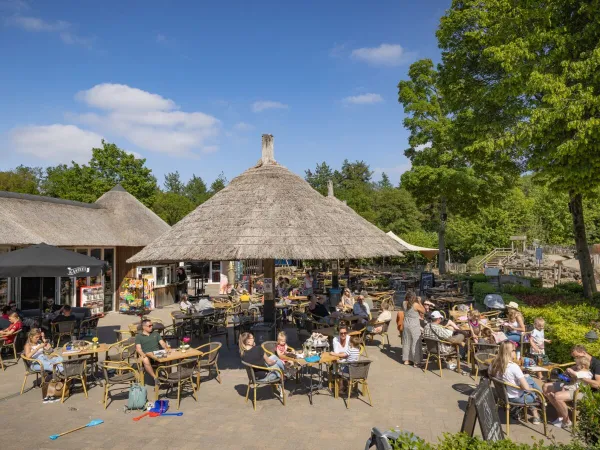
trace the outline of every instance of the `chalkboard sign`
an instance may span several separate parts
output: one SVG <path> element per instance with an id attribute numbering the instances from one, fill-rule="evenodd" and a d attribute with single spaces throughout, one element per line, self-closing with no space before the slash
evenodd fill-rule
<path id="1" fill-rule="evenodd" d="M 482 378 L 480 384 L 470 396 L 463 420 L 461 431 L 471 436 L 474 434 L 476 420 L 478 419 L 482 435 L 484 440 L 496 441 L 504 439 L 504 435 L 501 426 L 496 403 L 490 386 L 490 382 L 486 379 Z"/>
<path id="2" fill-rule="evenodd" d="M 435 284 L 434 275 L 433 273 L 429 272 L 423 272 L 421 273 L 420 284 L 420 294 L 423 295 L 427 289 L 433 288 Z"/>

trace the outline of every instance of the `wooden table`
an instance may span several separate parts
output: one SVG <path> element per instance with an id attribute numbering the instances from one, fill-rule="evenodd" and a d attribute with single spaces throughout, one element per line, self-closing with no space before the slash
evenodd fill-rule
<path id="1" fill-rule="evenodd" d="M 290 296 L 286 298 L 289 299 L 287 300 L 301 302 L 309 300 L 307 296 Z"/>
<path id="2" fill-rule="evenodd" d="M 184 359 L 201 357 L 204 353 L 193 348 L 191 348 L 183 352 L 178 349 L 171 349 L 170 353 L 164 357 L 160 358 L 156 356 L 153 352 L 146 353 L 147 356 L 160 364 L 163 364 Z"/>

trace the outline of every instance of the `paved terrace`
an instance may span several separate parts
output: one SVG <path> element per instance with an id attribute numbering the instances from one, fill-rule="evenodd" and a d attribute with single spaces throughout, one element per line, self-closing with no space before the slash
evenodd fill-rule
<path id="1" fill-rule="evenodd" d="M 212 448 L 261 449 L 362 449 L 372 427 L 390 428 L 399 427 L 434 443 L 443 432 L 457 432 L 460 428 L 469 390 L 474 384 L 474 379 L 446 370 L 442 379 L 437 371 L 424 373 L 419 369 L 403 366 L 400 361 L 401 350 L 397 334 L 390 327 L 391 349 L 382 351 L 371 344 L 367 350 L 373 362 L 369 376 L 373 408 L 353 397 L 350 402 L 350 409 L 346 409 L 343 400 L 323 394 L 314 397 L 314 406 L 310 405 L 307 396 L 299 394 L 289 397 L 285 408 L 271 393 L 268 387 L 259 389 L 257 412 L 253 411 L 251 403 L 244 401 L 247 379 L 246 372 L 240 368 L 237 346 L 230 344 L 231 350 L 223 346 L 219 359 L 223 383 L 219 385 L 215 379 L 202 381 L 197 403 L 191 396 L 182 398 L 181 410 L 185 414 L 181 417 L 147 417 L 138 422 L 131 420 L 140 413 L 124 413 L 127 394 L 117 395 L 105 411 L 102 405 L 102 386 L 91 387 L 88 400 L 78 387 L 65 403 L 42 404 L 40 389 L 32 389 L 19 396 L 24 370 L 22 362 L 0 373 L 0 403 L 3 449 L 84 449 L 88 448 L 127 449 L 134 447 L 178 449 Z M 100 342 L 115 342 L 115 329 L 120 329 L 135 321 L 137 317 L 112 313 L 100 321 Z M 510 438 L 522 442 L 543 439 L 543 427 L 512 422 Z M 102 419 L 105 423 L 96 427 L 82 430 L 53 441 L 47 437 L 85 424 L 93 419 Z M 170 324 L 171 307 L 153 311 L 152 315 Z M 557 441 L 569 441 L 570 435 L 563 430 L 548 426 Z M 297 344 L 294 329 L 288 331 L 290 345 Z M 295 387 L 295 382 L 289 381 L 289 388 Z"/>

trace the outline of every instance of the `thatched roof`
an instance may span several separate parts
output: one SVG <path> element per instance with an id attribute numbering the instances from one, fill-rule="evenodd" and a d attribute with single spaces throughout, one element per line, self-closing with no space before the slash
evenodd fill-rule
<path id="1" fill-rule="evenodd" d="M 127 261 L 136 263 L 143 262 L 150 263 L 201 260 L 293 259 L 338 259 L 401 255 L 402 247 L 375 226 L 365 226 L 364 220 L 353 211 L 335 207 L 303 179 L 274 161 L 272 136 L 263 134 L 263 156 L 259 163 L 232 180 L 230 184 L 196 209 L 136 255 Z"/>
<path id="2" fill-rule="evenodd" d="M 167 224 L 121 187 L 119 184 L 110 191 L 106 193 L 95 203 L 91 204 L 39 196 L 0 191 L 0 245 L 11 245 L 15 246 L 37 244 L 43 242 L 57 246 L 144 246 L 170 228 Z"/>

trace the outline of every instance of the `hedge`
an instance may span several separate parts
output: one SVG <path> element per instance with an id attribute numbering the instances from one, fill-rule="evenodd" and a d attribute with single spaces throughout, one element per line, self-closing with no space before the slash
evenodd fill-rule
<path id="1" fill-rule="evenodd" d="M 491 284 L 486 282 L 482 283 L 481 282 L 477 282 L 473 284 L 473 297 L 477 303 L 482 303 L 486 295 L 491 294 L 497 293 L 497 289 Z"/>

